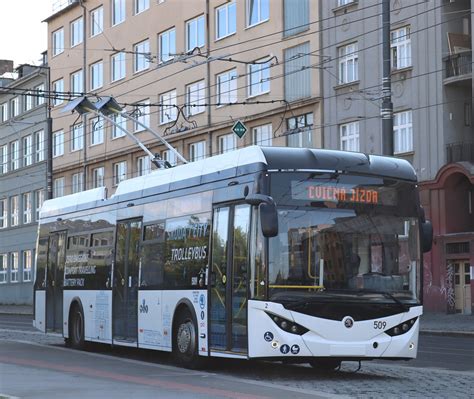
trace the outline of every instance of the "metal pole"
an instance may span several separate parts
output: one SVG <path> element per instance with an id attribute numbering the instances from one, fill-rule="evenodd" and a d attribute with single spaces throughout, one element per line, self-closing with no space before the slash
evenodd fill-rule
<path id="1" fill-rule="evenodd" d="M 382 0 L 382 17 L 383 31 L 382 35 L 383 49 L 383 67 L 382 90 L 382 94 L 383 98 L 381 111 L 382 125 L 382 154 L 392 156 L 394 147 L 393 142 L 393 104 L 391 100 L 391 59 L 390 36 L 390 0 Z"/>

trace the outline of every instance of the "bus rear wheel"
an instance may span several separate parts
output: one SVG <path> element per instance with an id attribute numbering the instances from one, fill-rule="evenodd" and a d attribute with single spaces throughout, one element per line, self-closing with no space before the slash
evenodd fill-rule
<path id="1" fill-rule="evenodd" d="M 176 361 L 179 365 L 189 368 L 198 368 L 202 366 L 202 361 L 198 353 L 198 333 L 196 324 L 189 309 L 182 309 L 179 313 L 174 324 L 173 333 L 173 354 Z"/>
<path id="2" fill-rule="evenodd" d="M 84 349 L 85 345 L 84 324 L 84 318 L 83 313 L 80 307 L 76 304 L 72 309 L 70 318 L 69 333 L 69 337 L 67 342 L 70 347 L 77 349 Z"/>
<path id="3" fill-rule="evenodd" d="M 333 372 L 338 371 L 341 365 L 341 361 L 336 359 L 312 359 L 309 363 L 313 368 L 319 371 L 324 372 Z"/>

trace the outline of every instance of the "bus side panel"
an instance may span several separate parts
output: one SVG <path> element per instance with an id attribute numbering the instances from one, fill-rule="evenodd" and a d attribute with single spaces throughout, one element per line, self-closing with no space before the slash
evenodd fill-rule
<path id="1" fill-rule="evenodd" d="M 196 317 L 198 332 L 199 355 L 208 356 L 207 325 L 207 292 L 204 288 L 200 290 L 169 290 L 161 291 L 161 301 L 158 306 L 158 300 L 160 296 L 157 291 L 143 291 L 139 292 L 139 302 L 138 306 L 139 322 L 139 347 L 172 351 L 172 325 L 176 310 L 180 303 L 189 303 L 193 306 Z M 154 314 L 161 314 L 161 322 L 152 319 Z M 152 339 L 161 340 L 160 345 L 151 343 Z"/>
<path id="2" fill-rule="evenodd" d="M 288 333 L 278 327 L 276 323 L 270 318 L 268 314 L 280 315 L 288 320 L 292 320 L 290 313 L 280 304 L 250 300 L 248 302 L 248 336 L 249 358 L 268 357 L 290 357 L 313 356 L 300 335 Z"/>
<path id="3" fill-rule="evenodd" d="M 46 332 L 45 314 L 46 316 L 46 291 L 42 290 L 35 290 L 35 307 L 34 311 L 35 317 L 33 324 L 34 327 L 42 332 Z"/>
<path id="4" fill-rule="evenodd" d="M 74 300 L 80 300 L 84 313 L 85 340 L 106 343 L 112 343 L 112 325 L 111 321 L 112 315 L 112 292 L 109 290 L 64 290 L 64 302 L 63 315 L 64 319 L 63 332 L 64 337 L 68 337 L 69 333 L 69 328 L 68 324 L 71 305 Z"/>

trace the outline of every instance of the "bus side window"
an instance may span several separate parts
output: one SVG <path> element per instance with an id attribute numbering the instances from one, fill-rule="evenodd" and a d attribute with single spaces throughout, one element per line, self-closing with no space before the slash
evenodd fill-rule
<path id="1" fill-rule="evenodd" d="M 164 252 L 165 248 L 164 244 L 165 230 L 165 222 L 158 222 L 144 227 L 144 233 L 141 258 L 140 287 L 145 287 L 157 289 L 163 288 L 164 256 Z"/>

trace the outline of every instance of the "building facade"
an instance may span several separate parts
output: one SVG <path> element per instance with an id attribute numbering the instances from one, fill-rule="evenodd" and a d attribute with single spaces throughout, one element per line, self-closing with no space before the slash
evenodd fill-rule
<path id="1" fill-rule="evenodd" d="M 39 67 L 27 65 L 21 65 L 13 72 L 13 62 L 8 62 L 9 67 L 2 69 L 3 74 L 0 78 L 0 304 L 32 304 L 35 250 L 39 210 L 46 196 L 47 132 L 47 101 L 45 97 L 47 86 L 47 66 L 43 65 Z"/>
<path id="2" fill-rule="evenodd" d="M 433 311 L 472 313 L 474 298 L 474 181 L 474 128 L 473 121 L 472 38 L 473 4 L 471 0 L 416 2 L 395 0 L 390 2 L 391 30 L 390 34 L 393 117 L 393 140 L 394 156 L 406 159 L 412 163 L 417 172 L 420 183 L 421 201 L 428 219 L 432 220 L 434 229 L 434 242 L 432 251 L 424 256 L 423 280 L 425 309 Z M 324 147 L 382 154 L 382 142 L 380 110 L 382 102 L 382 2 L 374 0 L 360 2 L 352 0 L 333 0 L 332 6 L 323 6 L 321 13 L 322 45 L 321 50 L 323 77 L 322 81 L 324 105 Z"/>
<path id="3" fill-rule="evenodd" d="M 53 192 L 56 197 L 99 186 L 106 186 L 110 195 L 121 180 L 148 173 L 152 167 L 149 158 L 117 125 L 127 129 L 153 152 L 173 164 L 177 163 L 176 157 L 151 134 L 137 124 L 116 115 L 114 126 L 93 114 L 81 116 L 61 112 L 69 100 L 85 93 L 91 99 L 112 96 L 133 116 L 159 133 L 188 160 L 192 161 L 252 144 L 321 147 L 320 69 L 311 68 L 317 58 L 311 55 L 319 50 L 319 11 L 315 0 L 176 1 L 160 0 L 88 0 L 67 2 L 66 6 L 46 19 L 48 26 L 48 42 L 53 98 Z M 247 131 L 241 139 L 231 128 L 238 120 L 245 124 Z"/>

